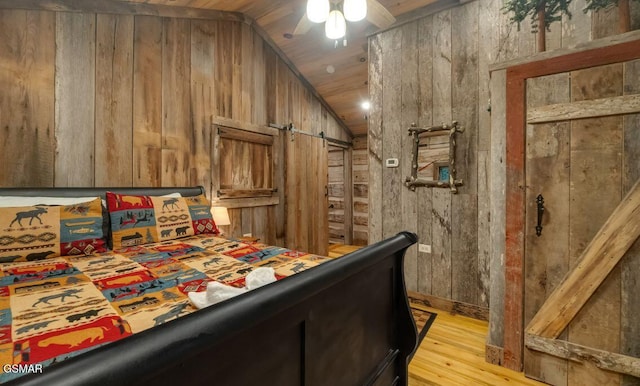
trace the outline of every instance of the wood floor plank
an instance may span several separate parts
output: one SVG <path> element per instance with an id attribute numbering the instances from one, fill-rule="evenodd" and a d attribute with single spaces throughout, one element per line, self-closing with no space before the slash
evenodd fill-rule
<path id="1" fill-rule="evenodd" d="M 454 372 L 445 362 L 438 362 L 434 356 L 417 353 L 410 365 L 410 373 L 419 375 L 422 379 L 432 381 L 436 384 L 443 385 L 487 385 L 485 382 L 477 383 L 476 380 L 460 372 L 460 369 L 457 365 Z"/>
<path id="2" fill-rule="evenodd" d="M 438 314 L 436 318 L 409 365 L 409 386 L 431 385 L 446 386 L 469 385 L 486 385 L 499 386 L 506 385 L 539 386 L 544 384 L 524 377 L 524 374 L 485 362 L 485 342 L 488 331 L 488 322 L 457 315 L 453 315 L 436 309 L 424 306 L 419 308 Z"/>
<path id="3" fill-rule="evenodd" d="M 356 250 L 361 248 L 361 246 L 357 246 L 341 244 L 336 243 L 338 244 L 331 244 L 329 247 L 328 251 L 329 251 L 328 255 L 333 258 L 341 256 L 352 252 Z"/>

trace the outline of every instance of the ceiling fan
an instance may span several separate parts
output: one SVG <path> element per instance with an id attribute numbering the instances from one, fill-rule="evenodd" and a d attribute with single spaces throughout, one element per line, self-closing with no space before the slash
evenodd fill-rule
<path id="1" fill-rule="evenodd" d="M 380 3 L 376 0 L 361 0 L 366 2 L 366 18 L 369 22 L 382 29 L 386 28 L 392 25 L 396 20 L 394 16 Z M 317 21 L 311 21 L 306 11 L 297 24 L 293 32 L 293 36 L 306 34 Z M 332 14 L 334 10 L 340 12 L 340 3 L 344 2 L 341 0 L 331 0 L 330 8 L 327 12 L 329 15 L 329 20 L 326 22 L 331 22 Z M 327 37 L 334 39 L 329 32 L 327 32 Z M 307 0 L 308 7 L 311 0 Z M 342 19 L 344 24 L 344 16 Z M 333 11 L 330 14 L 329 11 Z M 343 38 L 341 36 L 337 38 Z"/>

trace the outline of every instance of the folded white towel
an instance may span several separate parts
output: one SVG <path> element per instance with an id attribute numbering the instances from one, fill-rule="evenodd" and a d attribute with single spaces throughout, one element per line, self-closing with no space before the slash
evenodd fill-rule
<path id="1" fill-rule="evenodd" d="M 273 268 L 269 267 L 259 267 L 254 270 L 247 275 L 245 279 L 246 287 L 249 291 L 271 283 L 276 281 L 275 272 Z"/>
<path id="2" fill-rule="evenodd" d="M 213 281 L 208 283 L 206 291 L 198 292 L 189 292 L 188 296 L 191 302 L 199 309 L 218 303 L 248 291 L 244 288 L 238 288 L 222 284 L 218 282 Z"/>
<path id="3" fill-rule="evenodd" d="M 193 305 L 200 309 L 223 301 L 251 290 L 276 281 L 275 274 L 273 268 L 263 267 L 259 267 L 249 273 L 245 279 L 246 284 L 246 288 L 239 288 L 230 286 L 214 281 L 208 283 L 206 291 L 196 292 L 188 292 L 188 296 Z"/>

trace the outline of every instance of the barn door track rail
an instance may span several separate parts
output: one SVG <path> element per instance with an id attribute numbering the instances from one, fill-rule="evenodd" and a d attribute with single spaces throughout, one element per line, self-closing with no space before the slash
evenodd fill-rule
<path id="1" fill-rule="evenodd" d="M 331 143 L 345 147 L 351 147 L 353 146 L 352 142 L 343 141 L 341 140 L 329 137 L 323 132 L 316 134 L 311 133 L 297 129 L 292 123 L 285 125 L 281 125 L 273 123 L 269 123 L 269 127 L 288 132 L 291 134 L 291 141 L 295 141 L 295 134 L 300 134 L 323 139 L 330 143 Z"/>

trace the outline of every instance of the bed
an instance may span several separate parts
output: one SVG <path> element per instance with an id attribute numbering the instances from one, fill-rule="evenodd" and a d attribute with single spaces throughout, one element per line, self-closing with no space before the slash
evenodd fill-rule
<path id="1" fill-rule="evenodd" d="M 395 236 L 337 259 L 304 254 L 313 267 L 291 275 L 276 270 L 278 281 L 209 307 L 175 317 L 183 312 L 176 307 L 155 318 L 157 325 L 132 334 L 125 327 L 117 326 L 127 336 L 46 366 L 11 380 L 6 384 L 41 385 L 329 385 L 384 385 L 407 384 L 408 360 L 416 348 L 417 334 L 408 303 L 403 278 L 403 258 L 405 250 L 417 241 L 415 234 L 403 232 Z M 182 188 L 42 188 L 32 189 L 10 188 L 0 189 L 0 196 L 107 197 L 107 191 L 123 195 L 156 196 L 177 193 L 186 198 L 204 195 L 203 187 Z M 208 235 L 194 235 L 189 238 L 163 243 L 170 257 L 171 249 L 184 240 L 183 247 L 200 258 L 202 240 L 214 240 Z M 131 236 L 143 238 L 142 230 L 120 238 L 125 248 L 135 251 L 142 246 L 127 244 L 133 242 Z M 253 245 L 249 257 L 261 256 L 277 247 Z M 149 220 L 149 216 L 140 211 L 138 216 L 121 217 L 120 222 Z M 73 322 L 84 322 L 82 314 L 70 314 Z M 278 257 L 293 253 L 299 258 L 299 252 L 278 250 Z M 117 293 L 102 292 L 116 302 Z M 38 264 L 68 257 L 42 260 L 37 256 Z M 41 298 L 26 302 L 33 307 Z M 217 244 L 236 241 L 215 239 Z M 71 262 L 81 261 L 82 257 L 72 256 Z M 86 268 L 93 259 L 82 262 Z M 174 279 L 184 273 L 172 273 Z M 69 273 L 60 268 L 54 272 Z M 90 258 L 100 260 L 99 254 Z M 100 327 L 93 327 L 100 335 Z M 18 351 L 14 346 L 12 356 Z M 51 338 L 45 344 L 56 340 Z"/>

